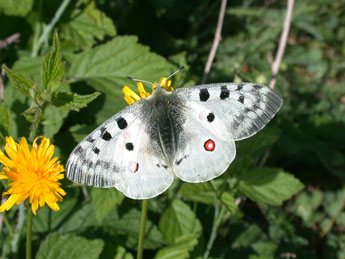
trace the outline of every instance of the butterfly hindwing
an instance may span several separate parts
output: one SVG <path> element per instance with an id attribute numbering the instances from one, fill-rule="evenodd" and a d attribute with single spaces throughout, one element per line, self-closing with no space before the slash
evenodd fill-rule
<path id="1" fill-rule="evenodd" d="M 221 118 L 229 132 L 231 133 L 233 140 L 239 140 L 247 138 L 253 135 L 262 129 L 273 117 L 282 105 L 282 97 L 272 89 L 266 86 L 252 83 L 220 83 L 216 84 L 201 85 L 187 88 L 178 88 L 175 92 L 178 96 L 185 100 L 187 106 L 192 106 L 191 103 L 195 101 L 213 113 L 215 117 Z"/>
<path id="2" fill-rule="evenodd" d="M 184 181 L 197 183 L 208 181 L 224 173 L 235 157 L 236 153 L 235 144 L 228 132 L 227 132 L 224 124 L 219 118 L 215 118 L 212 113 L 200 105 L 194 103 L 192 107 L 184 107 L 185 120 L 181 130 L 178 135 L 176 159 L 173 168 L 175 175 Z"/>

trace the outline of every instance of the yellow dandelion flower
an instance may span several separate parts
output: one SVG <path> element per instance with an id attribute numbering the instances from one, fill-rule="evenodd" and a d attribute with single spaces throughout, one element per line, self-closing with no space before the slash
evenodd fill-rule
<path id="1" fill-rule="evenodd" d="M 15 204 L 19 205 L 23 201 L 28 199 L 32 209 L 33 214 L 36 215 L 37 207 L 43 207 L 46 203 L 52 210 L 57 211 L 60 209 L 56 201 L 63 201 L 62 196 L 67 195 L 60 185 L 59 180 L 64 178 L 63 172 L 64 168 L 58 160 L 58 156 L 52 159 L 54 152 L 54 145 L 50 145 L 50 140 L 43 137 L 38 137 L 34 140 L 31 152 L 25 138 L 22 136 L 20 143 L 15 142 L 12 137 L 6 137 L 6 142 L 5 149 L 7 156 L 0 150 L 0 163 L 4 164 L 3 172 L 0 172 L 0 179 L 7 179 L 12 181 L 8 184 L 11 188 L 1 196 L 11 195 L 0 207 L 0 212 L 7 211 L 12 208 Z M 40 144 L 36 143 L 42 139 Z"/>
<path id="2" fill-rule="evenodd" d="M 142 83 L 143 82 L 137 82 L 137 86 L 140 96 L 130 88 L 128 86 L 124 86 L 122 89 L 124 96 L 125 101 L 129 104 L 131 104 L 138 100 L 142 98 L 146 98 L 150 96 L 150 93 L 146 92 Z M 159 86 L 160 85 L 165 89 L 168 91 L 173 91 L 174 89 L 171 85 L 172 82 L 165 77 L 162 77 L 159 82 Z M 157 83 L 155 81 L 152 85 L 152 93 L 156 87 Z"/>

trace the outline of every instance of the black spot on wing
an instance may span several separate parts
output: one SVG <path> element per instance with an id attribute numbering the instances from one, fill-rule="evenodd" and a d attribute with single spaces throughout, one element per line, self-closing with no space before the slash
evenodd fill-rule
<path id="1" fill-rule="evenodd" d="M 91 143 L 92 143 L 96 140 L 94 139 L 90 136 L 89 137 L 88 136 L 86 140 Z"/>
<path id="2" fill-rule="evenodd" d="M 111 134 L 107 131 L 103 131 L 105 132 L 102 132 L 101 137 L 103 140 L 108 141 L 112 138 Z"/>
<path id="3" fill-rule="evenodd" d="M 99 148 L 95 147 L 94 146 L 93 151 L 95 154 L 99 154 L 100 150 Z"/>
<path id="4" fill-rule="evenodd" d="M 220 99 L 223 100 L 227 98 L 229 98 L 230 92 L 227 88 L 226 85 L 223 85 L 221 88 L 221 90 Z"/>
<path id="5" fill-rule="evenodd" d="M 214 121 L 215 117 L 216 116 L 212 113 L 209 113 L 207 116 L 207 120 L 210 122 Z"/>
<path id="6" fill-rule="evenodd" d="M 210 96 L 210 95 L 207 89 L 205 88 L 202 89 L 201 88 L 199 93 L 200 101 L 204 101 L 204 102 L 208 100 Z"/>
<path id="7" fill-rule="evenodd" d="M 178 165 L 182 162 L 183 158 L 180 159 L 176 161 L 176 165 Z"/>
<path id="8" fill-rule="evenodd" d="M 125 146 L 128 151 L 132 151 L 134 149 L 134 145 L 133 144 L 129 142 L 128 144 L 127 142 Z"/>
<path id="9" fill-rule="evenodd" d="M 77 153 L 82 153 L 83 152 L 83 148 L 80 146 L 78 146 L 75 150 L 74 152 Z"/>
<path id="10" fill-rule="evenodd" d="M 120 117 L 116 120 L 117 122 L 118 127 L 122 130 L 126 128 L 127 126 L 127 122 L 124 118 Z"/>
<path id="11" fill-rule="evenodd" d="M 243 104 L 244 102 L 244 97 L 245 96 L 241 95 L 238 100 L 239 102 Z"/>
<path id="12" fill-rule="evenodd" d="M 258 90 L 264 87 L 261 85 L 255 84 L 253 87 Z"/>
<path id="13" fill-rule="evenodd" d="M 243 85 L 245 85 L 241 83 L 237 85 L 237 87 L 236 91 L 239 91 L 243 89 Z"/>

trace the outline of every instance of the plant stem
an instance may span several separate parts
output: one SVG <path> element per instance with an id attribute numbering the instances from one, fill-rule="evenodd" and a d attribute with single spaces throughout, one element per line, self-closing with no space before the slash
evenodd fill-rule
<path id="1" fill-rule="evenodd" d="M 273 77 L 271 81 L 270 82 L 269 86 L 273 89 L 275 88 L 276 81 L 276 77 L 278 73 L 281 61 L 284 54 L 285 49 L 288 37 L 292 16 L 294 4 L 294 0 L 288 0 L 286 15 L 284 23 L 283 32 L 282 32 L 276 56 L 271 68 Z"/>
<path id="2" fill-rule="evenodd" d="M 27 211 L 27 230 L 26 247 L 26 259 L 31 259 L 32 247 L 32 211 L 30 206 L 28 206 Z"/>
<path id="3" fill-rule="evenodd" d="M 10 236 L 12 239 L 14 236 L 14 232 L 12 227 L 7 218 L 6 214 L 4 213 L 0 216 L 2 216 L 7 229 Z"/>
<path id="4" fill-rule="evenodd" d="M 207 259 L 212 248 L 217 235 L 218 226 L 219 226 L 221 218 L 222 218 L 223 211 L 223 207 L 221 211 L 221 216 L 219 216 L 219 210 L 220 206 L 218 205 L 215 207 L 213 224 L 211 233 L 209 241 L 207 245 L 206 250 L 203 256 L 204 259 Z"/>
<path id="5" fill-rule="evenodd" d="M 214 38 L 213 44 L 209 54 L 207 62 L 205 66 L 204 71 L 203 77 L 201 83 L 203 84 L 205 83 L 209 72 L 210 72 L 213 61 L 218 47 L 219 43 L 221 39 L 221 34 L 223 23 L 225 12 L 226 7 L 227 3 L 227 0 L 222 0 L 218 18 L 218 21 L 216 31 Z"/>
<path id="6" fill-rule="evenodd" d="M 64 0 L 59 7 L 50 23 L 46 26 L 44 27 L 43 32 L 40 37 L 38 41 L 33 47 L 33 49 L 31 55 L 32 57 L 36 57 L 40 49 L 42 44 L 47 40 L 50 33 L 64 12 L 68 5 L 71 0 Z"/>
<path id="7" fill-rule="evenodd" d="M 14 237 L 11 244 L 12 253 L 16 254 L 18 251 L 18 245 L 21 233 L 22 228 L 25 220 L 25 211 L 23 203 L 22 202 L 19 206 L 18 220 L 17 223 L 15 230 Z"/>
<path id="8" fill-rule="evenodd" d="M 139 237 L 138 245 L 137 258 L 138 259 L 142 259 L 143 257 L 143 246 L 144 242 L 145 230 L 147 215 L 148 200 L 146 199 L 144 199 L 142 205 L 142 210 L 141 221 Z"/>

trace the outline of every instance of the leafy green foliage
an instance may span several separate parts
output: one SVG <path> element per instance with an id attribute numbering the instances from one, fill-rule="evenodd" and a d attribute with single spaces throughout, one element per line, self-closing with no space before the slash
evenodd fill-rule
<path id="1" fill-rule="evenodd" d="M 258 202 L 263 202 L 272 205 L 282 205 L 282 202 L 286 200 L 291 198 L 294 194 L 298 193 L 304 186 L 301 182 L 290 174 L 286 173 L 280 169 L 270 168 L 258 168 L 240 175 L 239 178 L 239 190 L 247 196 L 252 199 Z"/>
<path id="2" fill-rule="evenodd" d="M 82 10 L 78 8 L 71 13 L 69 22 L 66 23 L 61 26 L 62 36 L 64 45 L 69 48 L 79 49 L 80 48 L 85 50 L 90 48 L 96 43 L 96 39 L 103 40 L 106 35 L 112 36 L 116 36 L 116 29 L 111 19 L 102 12 L 96 8 L 96 4 L 94 1 L 90 1 L 88 5 Z"/>
<path id="3" fill-rule="evenodd" d="M 12 81 L 16 88 L 18 90 L 27 96 L 31 96 L 34 90 L 35 83 L 31 80 L 25 76 L 13 71 L 6 66 L 4 64 L 3 68 L 7 73 L 9 77 Z"/>
<path id="4" fill-rule="evenodd" d="M 0 143 L 2 146 L 5 142 L 5 137 L 11 135 L 12 127 L 12 120 L 10 111 L 5 104 L 1 103 L 0 104 Z"/>
<path id="5" fill-rule="evenodd" d="M 51 52 L 45 57 L 42 66 L 42 81 L 43 87 L 44 89 L 48 89 L 52 92 L 54 92 L 61 82 L 63 75 L 65 66 L 64 62 L 61 61 L 62 57 L 61 55 L 60 44 L 57 33 L 55 31 L 53 39 L 53 44 Z"/>
<path id="6" fill-rule="evenodd" d="M 175 199 L 171 203 L 167 210 L 163 214 L 161 218 L 159 223 L 159 227 L 162 232 L 165 242 L 171 244 L 175 242 L 179 237 L 189 234 L 199 234 L 202 228 L 199 221 L 193 212 L 189 207 L 189 206 L 180 200 Z"/>
<path id="7" fill-rule="evenodd" d="M 345 18 L 342 1 L 320 0 L 296 1 L 288 41 L 277 79 L 276 89 L 284 98 L 282 109 L 265 129 L 249 139 L 236 142 L 237 156 L 226 173 L 209 183 L 192 184 L 176 180 L 169 190 L 149 202 L 147 223 L 145 233 L 144 258 L 203 258 L 207 251 L 212 258 L 344 258 L 345 244 L 345 173 L 345 92 L 344 88 Z M 36 134 L 51 138 L 64 165 L 75 145 L 100 124 L 127 105 L 123 98 L 122 87 L 128 84 L 133 90 L 137 87 L 127 76 L 155 82 L 184 65 L 186 69 L 172 78 L 174 88 L 199 84 L 211 48 L 218 17 L 220 1 L 166 1 L 162 0 L 102 1 L 71 1 L 59 16 L 55 16 L 63 1 L 0 0 L 0 41 L 15 33 L 21 34 L 19 42 L 0 42 L 0 61 L 5 71 L 3 99 L 0 105 L 0 145 L 4 144 L 4 136 L 11 135 L 17 140 L 22 136 L 28 136 L 34 122 L 40 122 Z M 65 179 L 61 186 L 67 193 L 57 213 L 46 207 L 40 208 L 33 222 L 33 255 L 38 258 L 135 258 L 141 217 L 141 202 L 130 200 L 114 189 L 82 188 Z M 222 36 L 207 82 L 251 81 L 268 85 L 272 77 L 271 59 L 275 57 L 286 11 L 286 1 L 261 1 L 228 1 L 222 32 Z M 25 230 L 20 231 L 18 252 L 13 252 L 13 240 L 6 225 L 2 225 L 0 244 L 2 258 L 22 258 L 25 253 Z M 18 212 L 16 205 L 6 216 L 13 229 L 17 224 Z M 51 29 L 39 48 L 37 58 L 34 51 L 45 27 Z M 1 192 L 8 190 L 5 185 L 0 187 Z M 152 86 L 144 85 L 150 93 Z"/>
<path id="8" fill-rule="evenodd" d="M 99 91 L 92 94 L 86 95 L 79 95 L 75 93 L 63 92 L 56 92 L 58 93 L 53 93 L 52 98 L 52 104 L 55 106 L 65 110 L 72 110 L 79 111 L 79 109 L 87 106 L 87 104 L 91 102 L 99 96 L 100 95 Z"/>
<path id="9" fill-rule="evenodd" d="M 168 246 L 160 249 L 157 253 L 154 259 L 167 259 L 182 258 L 180 259 L 190 258 L 190 256 L 189 251 L 190 251 L 194 248 L 197 243 L 197 239 L 195 235 L 186 235 L 178 238 L 175 242 Z"/>
<path id="10" fill-rule="evenodd" d="M 98 239 L 93 240 L 89 240 L 85 238 L 79 237 L 69 234 L 62 235 L 55 233 L 51 233 L 42 243 L 36 257 L 37 259 L 44 258 L 90 258 L 88 259 L 98 258 L 102 250 L 103 246 L 103 241 Z"/>
<path id="11" fill-rule="evenodd" d="M 31 11 L 34 1 L 35 0 L 0 0 L 0 9 L 7 15 L 21 16 L 25 16 L 27 13 Z"/>
<path id="12" fill-rule="evenodd" d="M 105 216 L 114 208 L 114 206 L 121 204 L 124 198 L 124 195 L 115 189 L 114 188 L 108 189 L 102 189 L 94 188 L 91 190 L 91 194 L 92 204 L 94 209 L 94 213 L 95 213 L 99 221 L 102 221 Z"/>

